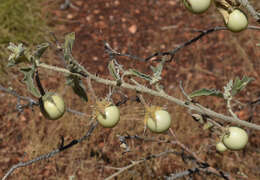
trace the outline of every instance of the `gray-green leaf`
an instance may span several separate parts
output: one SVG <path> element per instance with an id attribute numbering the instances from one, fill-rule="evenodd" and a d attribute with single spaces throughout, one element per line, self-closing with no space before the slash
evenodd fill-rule
<path id="1" fill-rule="evenodd" d="M 197 90 L 195 91 L 190 94 L 189 97 L 191 98 L 199 96 L 212 96 L 223 97 L 223 96 L 222 92 L 219 91 L 215 89 L 209 89 L 203 88 L 199 90 Z"/>
<path id="2" fill-rule="evenodd" d="M 124 75 L 133 75 L 146 80 L 150 82 L 151 80 L 152 82 L 152 77 L 143 73 L 140 72 L 134 69 L 130 69 L 126 71 L 125 71 Z"/>
<path id="3" fill-rule="evenodd" d="M 120 78 L 119 74 L 116 70 L 116 68 L 113 60 L 111 60 L 108 65 L 108 68 L 111 76 L 113 76 L 116 80 L 120 80 Z"/>
<path id="4" fill-rule="evenodd" d="M 49 46 L 49 43 L 43 43 L 37 46 L 35 51 L 34 52 L 34 57 L 38 59 L 40 59 L 40 58 L 45 51 Z"/>
<path id="5" fill-rule="evenodd" d="M 88 100 L 87 94 L 86 93 L 86 89 L 80 78 L 76 76 L 70 75 L 68 76 L 67 77 L 67 85 L 71 86 L 75 94 L 76 94 L 82 99 L 87 102 Z"/>
<path id="6" fill-rule="evenodd" d="M 10 41 L 8 48 L 12 53 L 10 55 L 8 61 L 8 66 L 12 66 L 23 62 L 29 62 L 29 59 L 27 58 L 25 53 L 26 49 L 23 45 L 24 44 L 20 44 L 17 46 L 11 42 Z"/>
<path id="7" fill-rule="evenodd" d="M 64 52 L 64 57 L 68 64 L 70 62 L 71 58 L 70 56 L 72 55 L 72 50 L 75 39 L 75 33 L 73 32 L 71 33 L 66 35 L 65 37 Z"/>
<path id="8" fill-rule="evenodd" d="M 250 77 L 244 76 L 243 77 L 240 81 L 240 78 L 238 77 L 237 76 L 233 84 L 231 92 L 232 96 L 236 95 L 237 93 L 244 89 L 247 85 L 249 83 L 255 79 Z"/>
<path id="9" fill-rule="evenodd" d="M 153 76 L 151 82 L 150 80 L 150 84 L 153 84 L 161 80 L 162 78 L 161 79 L 161 75 L 163 68 L 163 66 L 165 62 L 165 60 L 163 60 L 155 67 L 151 66 L 151 68 L 153 72 Z"/>
<path id="10" fill-rule="evenodd" d="M 34 77 L 35 69 L 34 67 L 22 67 L 24 68 L 20 68 L 20 70 L 24 75 L 23 83 L 24 82 L 25 82 L 27 86 L 27 88 L 31 94 L 32 94 L 36 97 L 38 98 L 42 96 L 41 95 L 37 88 L 36 88 L 34 84 L 34 79 L 33 81 Z"/>

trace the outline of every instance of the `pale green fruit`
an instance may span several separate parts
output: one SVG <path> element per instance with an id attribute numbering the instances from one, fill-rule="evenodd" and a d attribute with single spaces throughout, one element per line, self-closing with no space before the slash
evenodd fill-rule
<path id="1" fill-rule="evenodd" d="M 227 148 L 231 150 L 239 150 L 243 149 L 246 145 L 248 141 L 248 136 L 246 131 L 238 127 L 229 127 L 228 130 L 229 134 L 228 132 L 225 136 L 224 134 L 222 141 Z"/>
<path id="2" fill-rule="evenodd" d="M 188 10 L 189 9 L 192 12 L 197 14 L 205 12 L 210 6 L 211 4 L 211 0 L 183 0 L 184 4 Z"/>
<path id="3" fill-rule="evenodd" d="M 117 106 L 111 105 L 113 106 L 106 107 L 104 111 L 104 115 L 102 115 L 102 114 L 98 112 L 97 115 L 97 119 L 98 121 L 103 127 L 110 128 L 114 127 L 119 121 L 120 119 L 120 112 Z"/>
<path id="4" fill-rule="evenodd" d="M 227 149 L 227 148 L 222 142 L 218 142 L 216 145 L 216 147 L 217 151 L 222 152 L 226 151 Z"/>
<path id="5" fill-rule="evenodd" d="M 147 120 L 147 127 L 152 131 L 157 133 L 161 133 L 166 131 L 170 128 L 171 122 L 171 117 L 169 113 L 167 111 L 163 110 L 156 110 L 154 113 L 154 118 L 153 120 L 150 116 Z"/>
<path id="6" fill-rule="evenodd" d="M 63 99 L 59 94 L 55 93 L 48 92 L 41 98 L 40 98 L 39 102 L 41 111 L 46 118 L 50 120 L 56 120 L 62 117 L 66 110 L 65 104 Z"/>
<path id="7" fill-rule="evenodd" d="M 247 17 L 243 11 L 239 9 L 235 9 L 232 13 L 229 14 L 229 16 L 227 24 L 228 29 L 233 32 L 239 32 L 247 28 L 248 24 L 248 20 Z"/>

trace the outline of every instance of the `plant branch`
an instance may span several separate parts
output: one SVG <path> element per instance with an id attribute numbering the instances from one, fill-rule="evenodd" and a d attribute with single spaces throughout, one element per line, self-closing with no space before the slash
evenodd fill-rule
<path id="1" fill-rule="evenodd" d="M 178 140 L 170 128 L 170 131 L 175 140 L 162 140 L 155 138 L 149 138 L 136 135 L 130 136 L 132 135 L 122 136 L 118 136 L 121 143 L 123 142 L 123 143 L 127 144 L 126 140 L 129 139 L 134 139 L 144 141 L 150 141 L 160 143 L 165 143 L 178 146 L 189 154 L 190 154 L 190 156 L 183 154 L 185 153 L 175 152 L 170 152 L 177 155 L 181 155 L 183 160 L 187 159 L 191 160 L 195 162 L 197 167 L 196 168 L 197 171 L 201 171 L 213 174 L 223 178 L 233 180 L 233 179 L 234 178 L 220 170 L 218 170 L 212 167 L 207 163 L 200 158 L 196 153 L 191 151 L 191 150 Z M 132 164 L 120 169 L 120 170 L 124 171 L 132 167 L 137 164 Z M 188 175 L 187 173 L 184 173 L 183 176 Z M 116 175 L 120 174 L 118 170 L 117 174 Z"/>
<path id="2" fill-rule="evenodd" d="M 164 92 L 161 92 L 153 90 L 143 86 L 134 85 L 124 82 L 119 86 L 126 89 L 134 90 L 139 92 L 146 93 L 151 95 L 160 97 L 168 100 L 174 103 L 197 112 L 226 121 L 232 123 L 247 127 L 253 129 L 260 130 L 260 125 L 255 124 L 251 123 L 238 119 L 218 113 L 210 109 L 204 107 L 196 103 L 188 103 L 179 99 L 176 98 Z M 115 81 L 102 78 L 88 72 L 87 70 L 83 69 L 84 76 L 76 73 L 71 73 L 69 70 L 61 68 L 51 66 L 43 63 L 39 63 L 37 67 L 41 67 L 64 73 L 76 75 L 80 77 L 88 77 L 92 79 L 98 83 L 101 83 L 107 85 L 113 86 L 117 86 L 117 82 Z"/>
<path id="3" fill-rule="evenodd" d="M 76 144 L 80 143 L 84 140 L 88 138 L 92 133 L 96 127 L 98 123 L 96 122 L 94 123 L 92 123 L 87 133 L 81 138 L 77 140 L 73 140 L 67 145 L 63 146 L 63 145 L 57 149 L 54 150 L 46 154 L 44 154 L 26 162 L 21 162 L 17 164 L 12 166 L 8 172 L 6 173 L 2 179 L 2 180 L 6 180 L 9 175 L 11 175 L 12 172 L 18 168 L 27 166 L 42 160 L 47 159 L 48 159 L 59 153 L 64 150 L 69 148 L 75 145 Z"/>
<path id="4" fill-rule="evenodd" d="M 171 150 L 167 150 L 169 151 L 162 152 L 158 154 L 150 155 L 140 160 L 136 161 L 132 161 L 131 164 L 130 164 L 126 166 L 121 168 L 116 168 L 120 170 L 110 176 L 104 179 L 106 180 L 110 180 L 117 176 L 123 172 L 135 166 L 148 160 L 160 157 L 168 154 L 171 153 L 177 154 L 178 152 Z"/>
<path id="5" fill-rule="evenodd" d="M 105 51 L 111 56 L 123 56 L 131 58 L 142 62 L 146 62 L 155 57 L 160 56 L 170 56 L 170 59 L 167 61 L 171 61 L 176 53 L 183 48 L 197 41 L 206 35 L 207 35 L 214 32 L 222 30 L 228 30 L 228 28 L 224 26 L 216 26 L 216 27 L 205 30 L 193 30 L 193 32 L 199 32 L 200 34 L 190 40 L 187 41 L 181 44 L 174 49 L 170 51 L 162 52 L 157 52 L 149 56 L 144 59 L 134 55 L 121 53 L 116 51 L 113 49 L 111 47 L 106 41 L 105 43 Z M 248 26 L 247 29 L 258 30 L 260 30 L 260 27 L 258 26 Z M 240 0 L 242 1 L 244 0 Z"/>

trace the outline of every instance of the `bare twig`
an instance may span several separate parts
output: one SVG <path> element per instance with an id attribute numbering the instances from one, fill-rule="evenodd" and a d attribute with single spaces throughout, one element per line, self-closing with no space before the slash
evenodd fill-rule
<path id="1" fill-rule="evenodd" d="M 173 180 L 184 177 L 185 176 L 193 174 L 199 172 L 199 169 L 197 168 L 192 168 L 190 169 L 176 173 L 173 173 L 169 175 L 164 177 L 165 180 Z"/>
<path id="2" fill-rule="evenodd" d="M 109 180 L 114 178 L 115 177 L 119 175 L 125 171 L 135 166 L 148 160 L 156 158 L 172 153 L 176 154 L 177 153 L 178 155 L 178 152 L 171 150 L 167 150 L 169 151 L 165 151 L 158 154 L 150 155 L 140 160 L 136 161 L 132 161 L 131 164 L 128 165 L 124 167 L 120 168 L 115 168 L 120 170 L 110 176 L 106 178 L 105 179 L 105 180 Z M 112 167 L 108 167 L 106 168 L 110 168 Z M 113 169 L 115 169 L 114 167 Z"/>
<path id="3" fill-rule="evenodd" d="M 185 91 L 182 85 L 182 81 L 179 82 L 179 86 L 181 90 L 181 91 L 185 97 L 186 97 L 189 102 L 192 102 L 192 100 Z"/>
<path id="4" fill-rule="evenodd" d="M 165 143 L 173 145 L 177 145 L 183 149 L 186 152 L 192 156 L 188 156 L 182 153 L 178 152 L 174 152 L 174 154 L 179 155 L 181 155 L 183 159 L 187 159 L 191 160 L 196 163 L 197 168 L 196 166 L 195 168 L 199 171 L 201 171 L 213 174 L 223 178 L 233 180 L 233 178 L 229 175 L 220 170 L 218 170 L 212 167 L 207 163 L 204 161 L 187 147 L 184 144 L 177 140 L 176 136 L 174 134 L 170 128 L 170 131 L 173 136 L 175 140 L 161 140 L 154 138 L 149 138 L 136 135 L 130 136 L 132 135 L 122 136 L 117 136 L 121 139 L 125 139 L 123 140 L 126 141 L 126 139 L 134 139 L 144 141 L 150 141 L 160 143 Z M 121 169 L 122 171 L 115 173 L 117 175 L 128 169 L 132 167 L 137 164 L 131 164 Z M 182 176 L 188 175 L 187 173 L 183 173 Z M 138 164 L 140 163 L 142 162 L 138 162 Z M 178 177 L 180 175 L 179 173 Z"/>
<path id="5" fill-rule="evenodd" d="M 201 159 L 197 154 L 189 149 L 189 148 L 179 141 L 178 141 L 176 136 L 173 132 L 171 128 L 170 127 L 170 132 L 174 139 L 175 139 L 174 143 L 181 147 L 183 149 L 194 157 L 199 168 L 202 169 L 203 169 L 207 172 L 209 172 L 216 175 L 225 178 L 223 179 L 227 179 L 234 180 L 234 178 L 229 175 L 228 175 L 223 172 L 212 167 L 206 162 Z"/>
<path id="6" fill-rule="evenodd" d="M 88 90 L 90 91 L 91 97 L 92 97 L 94 102 L 97 102 L 98 100 L 94 90 L 92 86 L 91 79 L 92 78 L 87 77 Z"/>
<path id="7" fill-rule="evenodd" d="M 26 162 L 21 162 L 17 164 L 12 166 L 8 172 L 6 173 L 2 179 L 2 180 L 6 180 L 8 176 L 10 176 L 12 172 L 18 168 L 27 166 L 42 160 L 47 159 L 48 159 L 59 153 L 64 150 L 69 148 L 79 143 L 80 143 L 86 139 L 91 135 L 98 123 L 96 122 L 94 123 L 92 123 L 87 133 L 81 138 L 77 140 L 73 140 L 67 145 L 63 146 L 63 145 L 57 149 L 54 150 L 48 153 L 37 157 L 33 159 Z"/>
<path id="8" fill-rule="evenodd" d="M 187 46 L 195 42 L 204 36 L 210 33 L 215 32 L 221 30 L 227 30 L 227 28 L 225 27 L 220 27 L 219 26 L 206 30 L 201 30 L 199 35 L 192 39 L 187 41 L 188 42 L 185 42 L 177 47 L 171 51 L 165 52 L 157 52 L 146 58 L 145 59 L 144 61 L 147 61 L 153 58 L 153 57 L 160 56 L 170 55 L 171 56 L 170 60 L 172 60 L 174 56 L 178 51 Z"/>
<path id="9" fill-rule="evenodd" d="M 214 32 L 222 30 L 228 30 L 228 28 L 224 26 L 216 26 L 216 27 L 205 30 L 194 30 L 192 31 L 197 32 L 201 33 L 192 39 L 187 41 L 182 44 L 181 44 L 174 49 L 170 51 L 162 52 L 157 52 L 149 56 L 144 59 L 134 55 L 129 54 L 125 54 L 118 52 L 111 48 L 111 46 L 107 43 L 105 43 L 105 49 L 108 54 L 115 56 L 123 56 L 127 57 L 143 62 L 149 61 L 151 59 L 158 56 L 170 56 L 170 58 L 168 61 L 174 60 L 173 59 L 174 55 L 180 50 L 185 47 L 197 41 L 206 35 L 207 35 Z M 248 29 L 256 30 L 260 30 L 260 27 L 258 26 L 248 26 Z M 239 0 L 242 1 L 244 0 Z"/>

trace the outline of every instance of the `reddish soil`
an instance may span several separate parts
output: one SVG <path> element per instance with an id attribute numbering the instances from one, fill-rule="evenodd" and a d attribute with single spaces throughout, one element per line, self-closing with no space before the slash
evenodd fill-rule
<path id="1" fill-rule="evenodd" d="M 57 38 L 62 42 L 66 33 L 76 32 L 76 39 L 73 49 L 73 55 L 78 62 L 91 72 L 110 79 L 107 67 L 109 58 L 104 49 L 104 42 L 108 43 L 118 52 L 131 54 L 141 58 L 145 58 L 158 51 L 162 52 L 169 51 L 199 34 L 193 30 L 204 30 L 217 26 L 223 26 L 223 21 L 213 5 L 206 13 L 199 15 L 194 15 L 187 11 L 179 1 L 173 0 L 146 0 L 142 1 L 128 0 L 76 0 L 72 3 L 78 8 L 70 8 L 66 10 L 59 10 L 60 1 L 53 3 L 53 7 L 49 10 L 52 15 L 50 25 L 54 27 Z M 169 94 L 180 99 L 185 99 L 179 88 L 179 82 L 182 81 L 184 89 L 188 93 L 201 88 L 214 88 L 222 90 L 229 80 L 237 77 L 248 76 L 256 78 L 252 83 L 235 98 L 243 104 L 234 103 L 234 110 L 241 119 L 248 121 L 249 113 L 249 108 L 246 104 L 260 97 L 260 47 L 255 47 L 260 41 L 260 31 L 247 30 L 240 33 L 232 33 L 228 31 L 218 31 L 205 36 L 191 45 L 180 50 L 175 56 L 173 61 L 167 63 L 162 73 L 163 77 L 161 83 Z M 122 117 L 119 125 L 112 129 L 105 129 L 99 126 L 94 131 L 89 139 L 49 159 L 15 170 L 8 179 L 104 179 L 117 171 L 111 167 L 123 167 L 129 165 L 131 161 L 138 160 L 153 154 L 157 154 L 170 149 L 182 152 L 180 147 L 168 144 L 135 140 L 127 140 L 132 151 L 124 154 L 116 135 L 143 135 L 143 106 L 139 103 L 130 101 L 120 107 Z M 73 139 L 82 137 L 88 130 L 91 112 L 92 99 L 87 104 L 80 100 L 65 83 L 65 79 L 62 74 L 43 69 L 39 69 L 43 84 L 46 88 L 60 93 L 65 97 L 68 107 L 86 113 L 87 117 L 79 116 L 68 112 L 60 121 L 46 121 L 37 108 L 32 112 L 28 110 L 18 117 L 14 111 L 16 103 L 16 99 L 10 95 L 0 93 L 0 102 L 3 106 L 0 111 L 0 118 L 2 122 L 0 126 L 0 178 L 4 175 L 11 166 L 21 161 L 29 160 L 57 148 L 60 141 L 60 136 L 64 136 L 66 144 Z M 250 136 L 250 140 L 245 150 L 236 152 L 228 151 L 222 154 L 216 152 L 215 147 L 217 137 L 214 132 L 204 131 L 201 126 L 191 118 L 186 109 L 163 99 L 144 94 L 147 103 L 167 107 L 173 118 L 172 128 L 178 139 L 212 167 L 230 174 L 236 179 L 260 179 L 260 170 L 259 131 L 247 129 Z M 119 175 L 117 179 L 162 179 L 166 175 L 196 167 L 192 161 L 182 159 L 180 155 L 171 154 L 150 160 L 135 166 Z M 152 73 L 149 66 L 158 64 L 155 60 L 144 62 L 125 57 L 116 57 L 119 63 L 123 65 L 125 69 L 134 68 L 144 73 Z M 229 115 L 224 100 L 216 97 L 201 97 L 196 99 L 202 105 L 218 112 Z M 13 72 L 10 83 L 20 95 L 29 96 L 21 82 L 22 76 L 16 76 Z M 53 50 L 42 59 L 51 64 L 62 67 L 63 64 Z M 105 97 L 108 92 L 109 88 L 101 84 L 93 82 L 94 89 L 99 98 Z M 254 107 L 252 123 L 260 124 L 260 105 Z M 201 172 L 192 176 L 196 179 L 224 179 Z M 173 139 L 170 133 L 159 135 L 147 131 L 146 136 L 164 139 Z M 135 95 L 133 91 L 123 90 L 121 91 L 131 97 Z M 256 25 L 254 19 L 250 17 L 250 25 Z M 119 100 L 121 96 L 115 95 L 115 101 Z M 253 1 L 257 6 L 259 10 L 259 4 Z"/>

